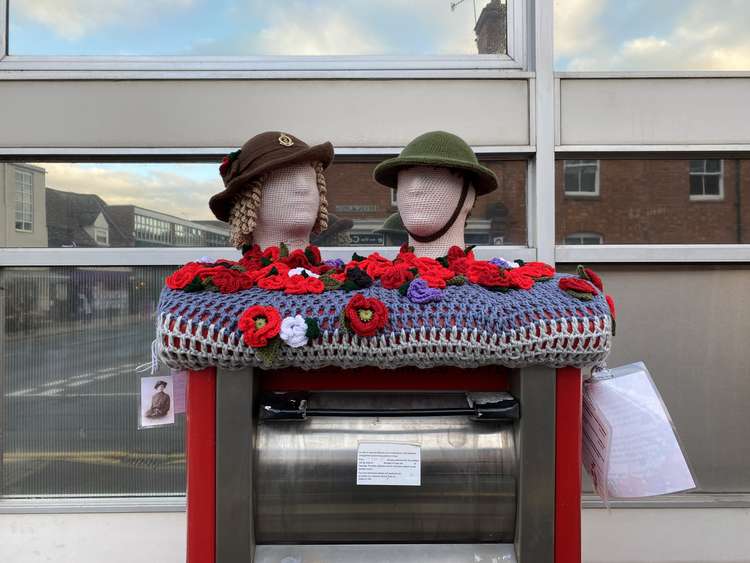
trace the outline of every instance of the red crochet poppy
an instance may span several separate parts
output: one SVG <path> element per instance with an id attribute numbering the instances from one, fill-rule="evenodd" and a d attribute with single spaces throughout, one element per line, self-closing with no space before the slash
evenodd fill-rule
<path id="1" fill-rule="evenodd" d="M 424 280 L 430 288 L 442 289 L 446 287 L 446 279 L 437 271 L 427 271 L 426 273 L 420 274 L 420 279 Z M 455 276 L 452 275 L 451 278 Z"/>
<path id="2" fill-rule="evenodd" d="M 510 277 L 506 275 L 505 271 L 495 265 L 485 261 L 476 261 L 471 264 L 467 270 L 467 276 L 470 282 L 487 287 L 511 287 L 512 281 Z"/>
<path id="3" fill-rule="evenodd" d="M 546 278 L 550 278 L 554 276 L 555 272 L 555 268 L 543 262 L 527 262 L 520 267 L 514 270 L 535 279 Z"/>
<path id="4" fill-rule="evenodd" d="M 170 275 L 165 280 L 166 285 L 171 289 L 182 289 L 191 283 L 200 272 L 206 269 L 202 264 L 194 262 L 189 262 Z"/>
<path id="5" fill-rule="evenodd" d="M 597 295 L 598 291 L 592 284 L 585 280 L 574 277 L 565 277 L 560 279 L 558 284 L 559 288 L 565 291 L 569 290 L 578 293 Z"/>
<path id="6" fill-rule="evenodd" d="M 612 319 L 616 319 L 616 312 L 614 299 L 609 295 L 605 295 L 606 302 L 607 302 L 609 307 L 612 318 Z"/>
<path id="7" fill-rule="evenodd" d="M 345 316 L 351 329 L 360 336 L 368 337 L 373 335 L 387 324 L 388 316 L 388 307 L 376 298 L 367 298 L 361 294 L 356 294 L 349 302 L 345 308 Z"/>
<path id="8" fill-rule="evenodd" d="M 288 265 L 290 269 L 301 267 L 308 268 L 310 267 L 310 263 L 308 259 L 303 250 L 298 249 L 291 252 L 287 257 L 281 258 L 279 260 L 280 263 Z"/>
<path id="9" fill-rule="evenodd" d="M 313 277 L 307 277 L 300 275 L 294 275 L 289 278 L 286 284 L 285 293 L 290 294 L 304 294 L 313 293 L 318 294 L 323 292 L 324 288 L 324 284 L 320 279 Z"/>
<path id="10" fill-rule="evenodd" d="M 280 290 L 285 289 L 288 282 L 289 278 L 286 274 L 278 274 L 266 277 L 260 278 L 257 282 L 258 287 L 262 289 L 269 290 Z"/>
<path id="11" fill-rule="evenodd" d="M 599 275 L 589 268 L 583 268 L 584 275 L 595 287 L 601 291 L 603 291 L 603 284 L 602 280 Z"/>
<path id="12" fill-rule="evenodd" d="M 225 267 L 216 267 L 204 270 L 198 275 L 204 280 L 210 277 L 212 284 L 222 293 L 234 293 L 245 289 L 249 289 L 253 284 L 253 280 L 245 274 Z"/>
<path id="13" fill-rule="evenodd" d="M 533 278 L 521 270 L 521 268 L 517 268 L 507 272 L 507 275 L 510 279 L 511 286 L 517 289 L 529 290 L 533 287 L 535 282 Z"/>
<path id="14" fill-rule="evenodd" d="M 227 156 L 225 156 L 222 160 L 219 169 L 220 175 L 223 177 L 226 173 L 230 166 L 232 162 L 232 160 Z"/>
<path id="15" fill-rule="evenodd" d="M 389 267 L 380 276 L 382 287 L 388 289 L 397 289 L 414 278 L 414 274 L 409 269 L 408 265 L 404 264 L 397 264 Z"/>
<path id="16" fill-rule="evenodd" d="M 269 340 L 277 336 L 280 332 L 281 318 L 276 309 L 270 306 L 261 306 L 257 305 L 251 307 L 244 311 L 238 322 L 238 327 L 243 333 L 243 341 L 249 346 L 256 348 L 266 347 Z"/>

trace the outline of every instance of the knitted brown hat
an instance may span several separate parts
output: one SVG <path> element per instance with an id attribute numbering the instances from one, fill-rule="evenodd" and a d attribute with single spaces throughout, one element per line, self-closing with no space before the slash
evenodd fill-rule
<path id="1" fill-rule="evenodd" d="M 321 162 L 324 168 L 332 162 L 334 150 L 331 143 L 327 142 L 311 147 L 293 135 L 278 131 L 269 131 L 257 135 L 248 140 L 241 148 L 224 158 L 220 167 L 220 172 L 226 189 L 213 196 L 209 202 L 209 206 L 214 214 L 219 220 L 228 222 L 235 197 L 251 180 L 272 170 L 292 164 L 306 162 Z"/>

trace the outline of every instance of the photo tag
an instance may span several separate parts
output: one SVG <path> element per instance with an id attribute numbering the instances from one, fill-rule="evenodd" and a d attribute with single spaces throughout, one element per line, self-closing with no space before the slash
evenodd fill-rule
<path id="1" fill-rule="evenodd" d="M 584 386 L 583 399 L 583 454 L 584 466 L 591 476 L 597 492 L 605 502 L 615 498 L 643 498 L 685 491 L 695 488 L 695 482 L 679 442 L 674 426 L 664 403 L 645 365 L 640 362 L 596 373 Z"/>
<path id="2" fill-rule="evenodd" d="M 175 407 L 173 398 L 174 392 L 174 379 L 172 375 L 141 377 L 140 382 L 139 429 L 146 429 L 174 424 L 175 420 Z"/>

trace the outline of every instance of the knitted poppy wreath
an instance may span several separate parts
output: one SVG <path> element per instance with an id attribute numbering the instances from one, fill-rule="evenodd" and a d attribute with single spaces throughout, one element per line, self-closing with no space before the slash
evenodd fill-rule
<path id="1" fill-rule="evenodd" d="M 370 287 L 377 282 L 382 288 L 397 290 L 416 304 L 438 300 L 440 292 L 425 292 L 426 288 L 440 290 L 450 285 L 475 284 L 491 291 L 530 290 L 535 283 L 549 280 L 556 274 L 553 267 L 540 262 L 510 262 L 498 257 L 488 261 L 476 259 L 472 250 L 452 247 L 446 256 L 438 258 L 417 257 L 411 248 L 404 245 L 394 260 L 390 260 L 375 252 L 366 257 L 355 254 L 349 262 L 338 260 L 323 261 L 318 248 L 313 246 L 291 252 L 283 245 L 262 250 L 257 245 L 246 249 L 240 261 L 221 260 L 215 263 L 188 263 L 166 278 L 167 288 L 189 292 L 213 291 L 223 293 L 234 293 L 256 287 L 269 291 L 280 291 L 292 295 L 317 294 L 328 291 L 353 291 Z M 415 284 L 415 288 L 409 291 L 410 285 Z"/>

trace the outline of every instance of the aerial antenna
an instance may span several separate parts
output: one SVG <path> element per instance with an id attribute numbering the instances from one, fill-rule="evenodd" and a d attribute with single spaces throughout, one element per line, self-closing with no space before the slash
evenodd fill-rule
<path id="1" fill-rule="evenodd" d="M 450 7 L 452 12 L 454 12 L 457 7 L 465 1 L 466 0 L 457 0 L 455 1 L 450 3 Z M 474 19 L 476 25 L 477 20 L 476 7 L 476 0 L 472 0 L 474 15 Z"/>

